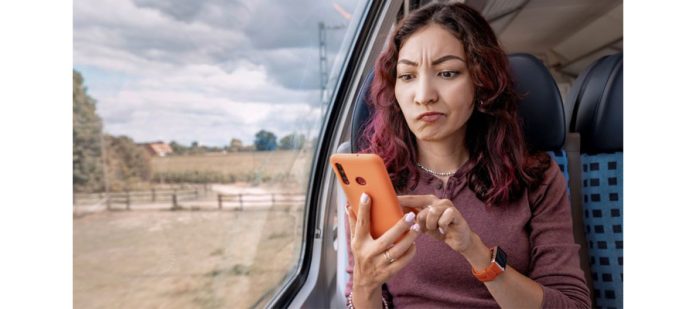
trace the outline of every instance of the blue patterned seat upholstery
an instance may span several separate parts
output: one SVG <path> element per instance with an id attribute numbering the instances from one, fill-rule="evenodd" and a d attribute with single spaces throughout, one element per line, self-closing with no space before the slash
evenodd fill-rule
<path id="1" fill-rule="evenodd" d="M 623 169 L 622 152 L 608 154 L 582 155 L 583 194 L 584 212 L 590 257 L 590 266 L 592 271 L 593 285 L 598 308 L 621 308 L 623 296 Z"/>
<path id="2" fill-rule="evenodd" d="M 558 165 L 564 176 L 568 184 L 568 188 L 570 191 L 570 187 L 569 183 L 570 179 L 568 171 L 568 158 L 566 153 L 565 150 L 557 150 L 553 151 L 549 151 L 548 153 L 555 161 Z"/>
<path id="3" fill-rule="evenodd" d="M 570 123 L 570 131 L 579 133 L 581 137 L 581 147 L 583 206 L 584 218 L 594 292 L 595 308 L 623 308 L 623 302 L 623 116 L 623 61 L 622 54 L 615 54 L 596 61 L 582 74 L 585 78 L 578 79 L 573 87 L 576 91 L 571 91 L 572 95 L 568 103 L 574 109 Z"/>

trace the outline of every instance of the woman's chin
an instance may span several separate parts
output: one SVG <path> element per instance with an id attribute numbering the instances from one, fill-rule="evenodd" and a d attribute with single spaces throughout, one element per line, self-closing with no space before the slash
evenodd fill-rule
<path id="1" fill-rule="evenodd" d="M 420 141 L 429 142 L 434 142 L 440 140 L 440 136 L 436 135 L 438 134 L 431 133 L 433 134 L 430 133 L 426 134 L 422 134 L 416 135 L 416 139 Z"/>

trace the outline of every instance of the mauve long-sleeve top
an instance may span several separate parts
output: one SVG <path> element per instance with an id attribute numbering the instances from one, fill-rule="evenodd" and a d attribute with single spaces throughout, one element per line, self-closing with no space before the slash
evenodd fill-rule
<path id="1" fill-rule="evenodd" d="M 513 202 L 487 207 L 468 186 L 466 178 L 467 170 L 463 167 L 450 177 L 445 187 L 440 179 L 421 171 L 419 181 L 413 190 L 408 189 L 398 194 L 421 195 L 433 194 L 439 198 L 450 199 L 472 229 L 488 247 L 499 246 L 507 253 L 508 265 L 540 284 L 543 290 L 543 308 L 589 308 L 591 304 L 589 293 L 579 261 L 579 246 L 574 242 L 570 207 L 566 181 L 557 164 L 552 159 L 552 164 L 546 172 L 542 184 L 533 191 L 526 191 L 520 199 Z M 417 253 L 410 263 L 391 278 L 383 287 L 383 295 L 391 306 L 399 308 L 500 308 L 485 286 L 473 276 L 470 265 L 466 259 L 443 242 L 424 234 L 415 239 Z M 353 256 L 348 243 L 349 263 L 347 270 L 350 278 L 346 288 L 346 297 L 352 290 Z"/>

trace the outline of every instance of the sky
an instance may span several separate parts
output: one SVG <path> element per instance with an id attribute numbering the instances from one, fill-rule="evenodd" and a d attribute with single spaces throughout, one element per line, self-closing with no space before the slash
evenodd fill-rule
<path id="1" fill-rule="evenodd" d="M 105 133 L 131 136 L 136 142 L 161 141 L 188 144 L 194 141 L 211 146 L 225 146 L 235 137 L 247 144 L 253 143 L 254 134 L 262 129 L 274 132 L 278 138 L 294 132 L 315 135 L 320 121 L 319 45 L 318 22 L 343 28 L 327 31 L 327 46 L 330 70 L 337 61 L 333 61 L 346 38 L 353 35 L 347 30 L 365 3 L 361 0 L 238 1 L 220 0 L 204 1 L 188 0 L 75 0 L 73 6 L 73 68 L 83 75 L 88 94 L 97 101 L 97 112 L 103 120 Z"/>

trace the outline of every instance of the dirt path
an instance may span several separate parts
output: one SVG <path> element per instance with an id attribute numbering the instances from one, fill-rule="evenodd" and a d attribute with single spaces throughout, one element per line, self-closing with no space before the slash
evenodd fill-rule
<path id="1" fill-rule="evenodd" d="M 267 291 L 276 287 L 296 264 L 303 211 L 281 211 L 271 209 L 251 211 L 108 211 L 75 219 L 73 225 L 74 308 L 246 308 L 252 305 Z"/>

